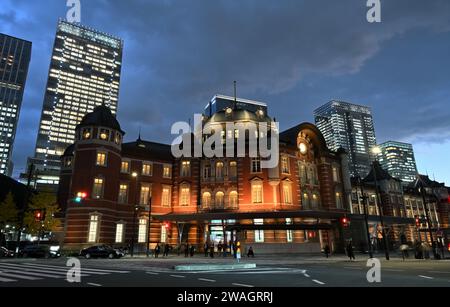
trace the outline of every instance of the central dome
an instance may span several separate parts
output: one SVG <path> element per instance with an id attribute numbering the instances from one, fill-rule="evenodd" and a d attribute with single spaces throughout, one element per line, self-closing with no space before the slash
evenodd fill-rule
<path id="1" fill-rule="evenodd" d="M 77 129 L 89 126 L 98 126 L 102 127 L 109 128 L 123 132 L 119 123 L 116 118 L 108 107 L 104 105 L 100 105 L 95 108 L 93 112 L 85 115 L 81 122 L 77 127 Z"/>

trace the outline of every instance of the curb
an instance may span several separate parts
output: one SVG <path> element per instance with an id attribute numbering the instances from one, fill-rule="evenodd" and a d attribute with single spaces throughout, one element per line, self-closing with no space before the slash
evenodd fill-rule
<path id="1" fill-rule="evenodd" d="M 223 265 L 205 264 L 201 265 L 182 265 L 176 266 L 174 267 L 175 271 L 203 271 L 224 270 L 231 270 L 250 269 L 254 269 L 258 266 L 255 264 L 231 264 L 227 265 L 227 264 Z"/>

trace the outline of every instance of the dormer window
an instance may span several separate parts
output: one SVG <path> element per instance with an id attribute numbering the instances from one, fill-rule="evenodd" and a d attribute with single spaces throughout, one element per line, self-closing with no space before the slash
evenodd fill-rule
<path id="1" fill-rule="evenodd" d="M 82 136 L 83 140 L 87 140 L 91 138 L 92 132 L 91 134 L 91 129 L 87 128 L 85 128 L 84 130 L 83 128 Z"/>
<path id="2" fill-rule="evenodd" d="M 116 133 L 115 140 L 115 144 L 120 145 L 121 141 L 121 137 L 120 133 Z"/>
<path id="3" fill-rule="evenodd" d="M 109 139 L 109 134 L 110 134 L 109 130 L 105 129 L 101 129 L 100 132 L 100 139 L 104 141 L 108 141 Z"/>
<path id="4" fill-rule="evenodd" d="M 258 110 L 257 113 L 258 116 L 263 117 L 265 114 L 263 110 Z"/>

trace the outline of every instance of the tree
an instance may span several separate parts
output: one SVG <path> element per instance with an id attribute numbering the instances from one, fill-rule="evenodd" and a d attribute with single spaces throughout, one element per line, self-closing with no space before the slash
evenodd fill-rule
<path id="1" fill-rule="evenodd" d="M 6 197 L 4 201 L 0 203 L 0 230 L 4 230 L 7 225 L 12 226 L 10 227 L 15 227 L 17 226 L 18 218 L 18 211 L 12 192 L 9 192 Z"/>
<path id="2" fill-rule="evenodd" d="M 45 193 L 40 193 L 31 196 L 29 207 L 25 214 L 24 221 L 24 225 L 26 232 L 32 235 L 40 235 L 46 232 L 53 232 L 59 228 L 62 222 L 54 216 L 60 212 L 59 206 L 57 205 L 55 196 L 53 194 Z M 43 215 L 43 219 L 40 221 L 36 220 L 35 212 L 40 211 Z"/>

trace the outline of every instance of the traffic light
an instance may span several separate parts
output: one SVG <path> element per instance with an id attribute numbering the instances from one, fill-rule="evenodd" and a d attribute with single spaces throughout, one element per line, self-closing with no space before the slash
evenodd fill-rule
<path id="1" fill-rule="evenodd" d="M 38 222 L 42 222 L 45 218 L 45 211 L 37 210 L 34 213 L 35 221 Z"/>
<path id="2" fill-rule="evenodd" d="M 165 222 L 164 225 L 165 228 L 168 229 L 170 228 L 170 223 L 169 222 Z"/>
<path id="3" fill-rule="evenodd" d="M 341 219 L 341 225 L 345 228 L 349 227 L 350 223 L 350 220 L 346 217 L 345 217 Z"/>
<path id="4" fill-rule="evenodd" d="M 420 228 L 421 224 L 421 221 L 419 217 L 417 215 L 415 219 L 416 227 L 419 228 Z"/>
<path id="5" fill-rule="evenodd" d="M 83 192 L 79 192 L 76 197 L 75 200 L 76 203 L 82 203 L 87 197 L 87 193 Z"/>

